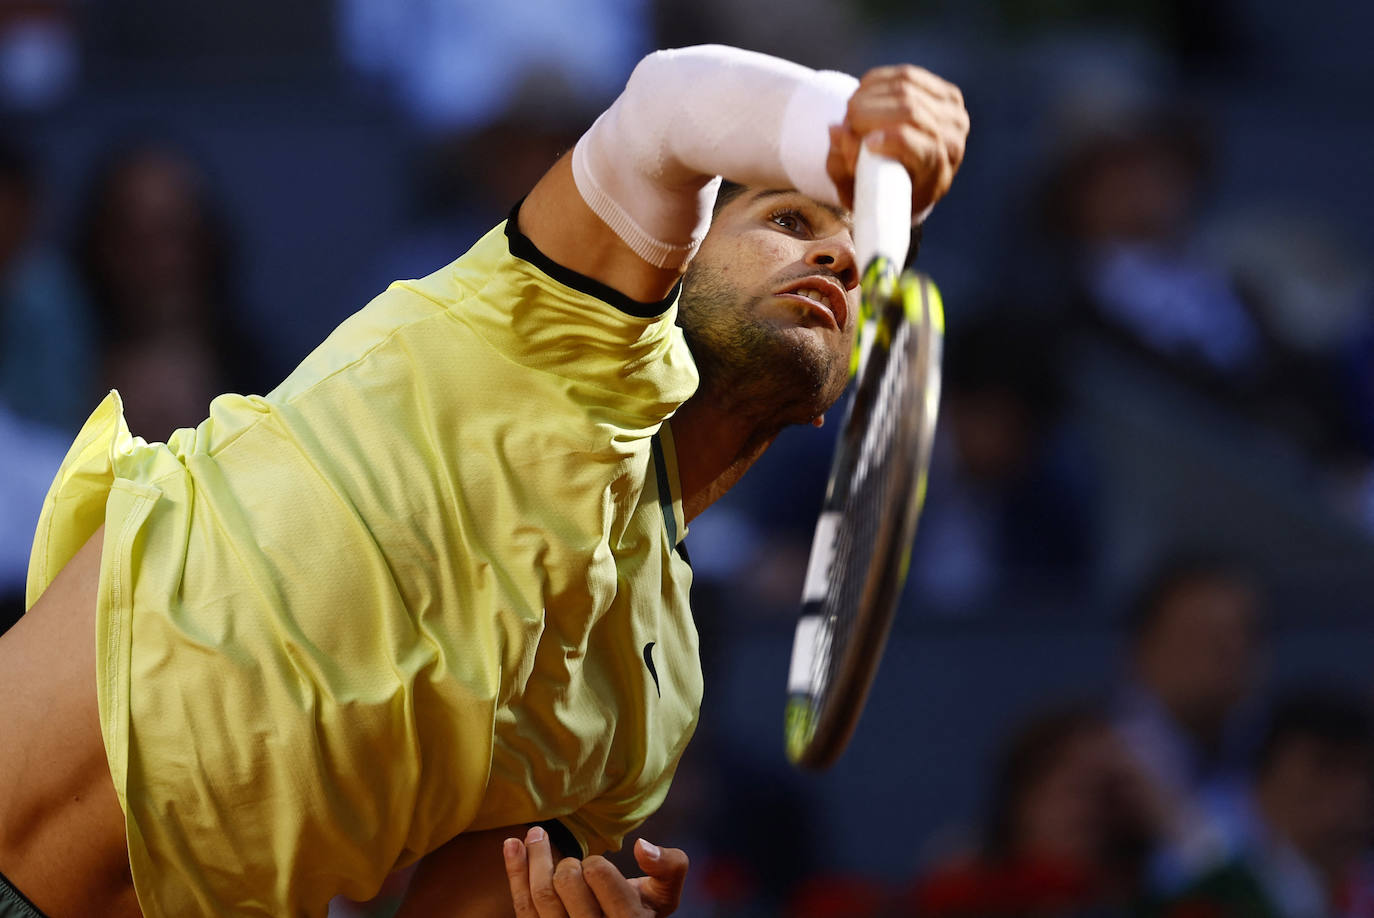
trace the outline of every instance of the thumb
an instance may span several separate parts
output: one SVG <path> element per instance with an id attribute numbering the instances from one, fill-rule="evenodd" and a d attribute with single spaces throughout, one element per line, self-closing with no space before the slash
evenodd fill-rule
<path id="1" fill-rule="evenodd" d="M 643 902 L 653 907 L 657 915 L 667 915 L 677 908 L 684 889 L 689 863 L 686 853 L 680 849 L 658 847 L 641 838 L 634 845 L 634 857 L 646 876 L 633 881 L 638 888 Z"/>

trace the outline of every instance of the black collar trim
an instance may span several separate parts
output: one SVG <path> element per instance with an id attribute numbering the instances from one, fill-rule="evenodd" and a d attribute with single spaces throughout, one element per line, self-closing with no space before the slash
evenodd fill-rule
<path id="1" fill-rule="evenodd" d="M 556 263 L 537 248 L 531 240 L 518 229 L 518 212 L 525 198 L 521 198 L 513 208 L 506 222 L 505 230 L 511 254 L 533 265 L 551 278 L 573 289 L 596 298 L 631 316 L 646 319 L 657 318 L 667 311 L 677 299 L 681 282 L 677 283 L 663 300 L 652 303 L 643 303 L 633 299 L 601 282 Z"/>

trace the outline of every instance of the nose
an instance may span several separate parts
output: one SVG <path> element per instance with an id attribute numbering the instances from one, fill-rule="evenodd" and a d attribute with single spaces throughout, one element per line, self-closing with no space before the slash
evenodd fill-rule
<path id="1" fill-rule="evenodd" d="M 851 233 L 845 230 L 817 240 L 813 244 L 808 251 L 805 259 L 807 264 L 825 268 L 837 277 L 847 291 L 852 290 L 858 286 L 860 277 Z"/>

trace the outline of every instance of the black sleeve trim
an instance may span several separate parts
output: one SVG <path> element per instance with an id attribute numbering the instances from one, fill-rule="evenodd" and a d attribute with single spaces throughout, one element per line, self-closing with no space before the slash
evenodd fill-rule
<path id="1" fill-rule="evenodd" d="M 596 298 L 631 316 L 648 319 L 660 316 L 676 301 L 681 284 L 680 280 L 663 300 L 652 303 L 643 303 L 627 296 L 607 285 L 556 263 L 537 248 L 532 241 L 519 230 L 517 217 L 524 198 L 513 207 L 506 224 L 505 230 L 510 250 L 513 255 L 532 264 L 553 279 L 573 289 Z"/>
<path id="2" fill-rule="evenodd" d="M 550 819 L 535 824 L 545 829 L 552 845 L 558 855 L 562 857 L 575 857 L 580 859 L 587 856 L 576 836 L 557 819 Z"/>
<path id="3" fill-rule="evenodd" d="M 651 451 L 655 467 L 659 501 L 670 546 L 674 546 L 678 543 L 676 520 L 673 508 L 673 497 L 671 492 L 660 434 L 655 434 L 651 440 Z"/>

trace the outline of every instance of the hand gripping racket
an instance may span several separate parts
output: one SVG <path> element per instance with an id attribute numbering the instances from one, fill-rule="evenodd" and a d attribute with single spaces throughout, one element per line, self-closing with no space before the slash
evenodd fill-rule
<path id="1" fill-rule="evenodd" d="M 786 753 L 794 764 L 809 769 L 826 769 L 839 757 L 854 730 L 879 664 L 908 567 L 912 542 L 925 493 L 938 404 L 944 320 L 939 292 L 927 276 L 903 269 L 910 237 L 911 182 L 903 166 L 862 149 L 857 167 L 854 210 L 856 254 L 863 269 L 858 333 L 851 368 L 857 380 L 836 449 L 808 565 L 789 672 L 785 728 Z"/>

